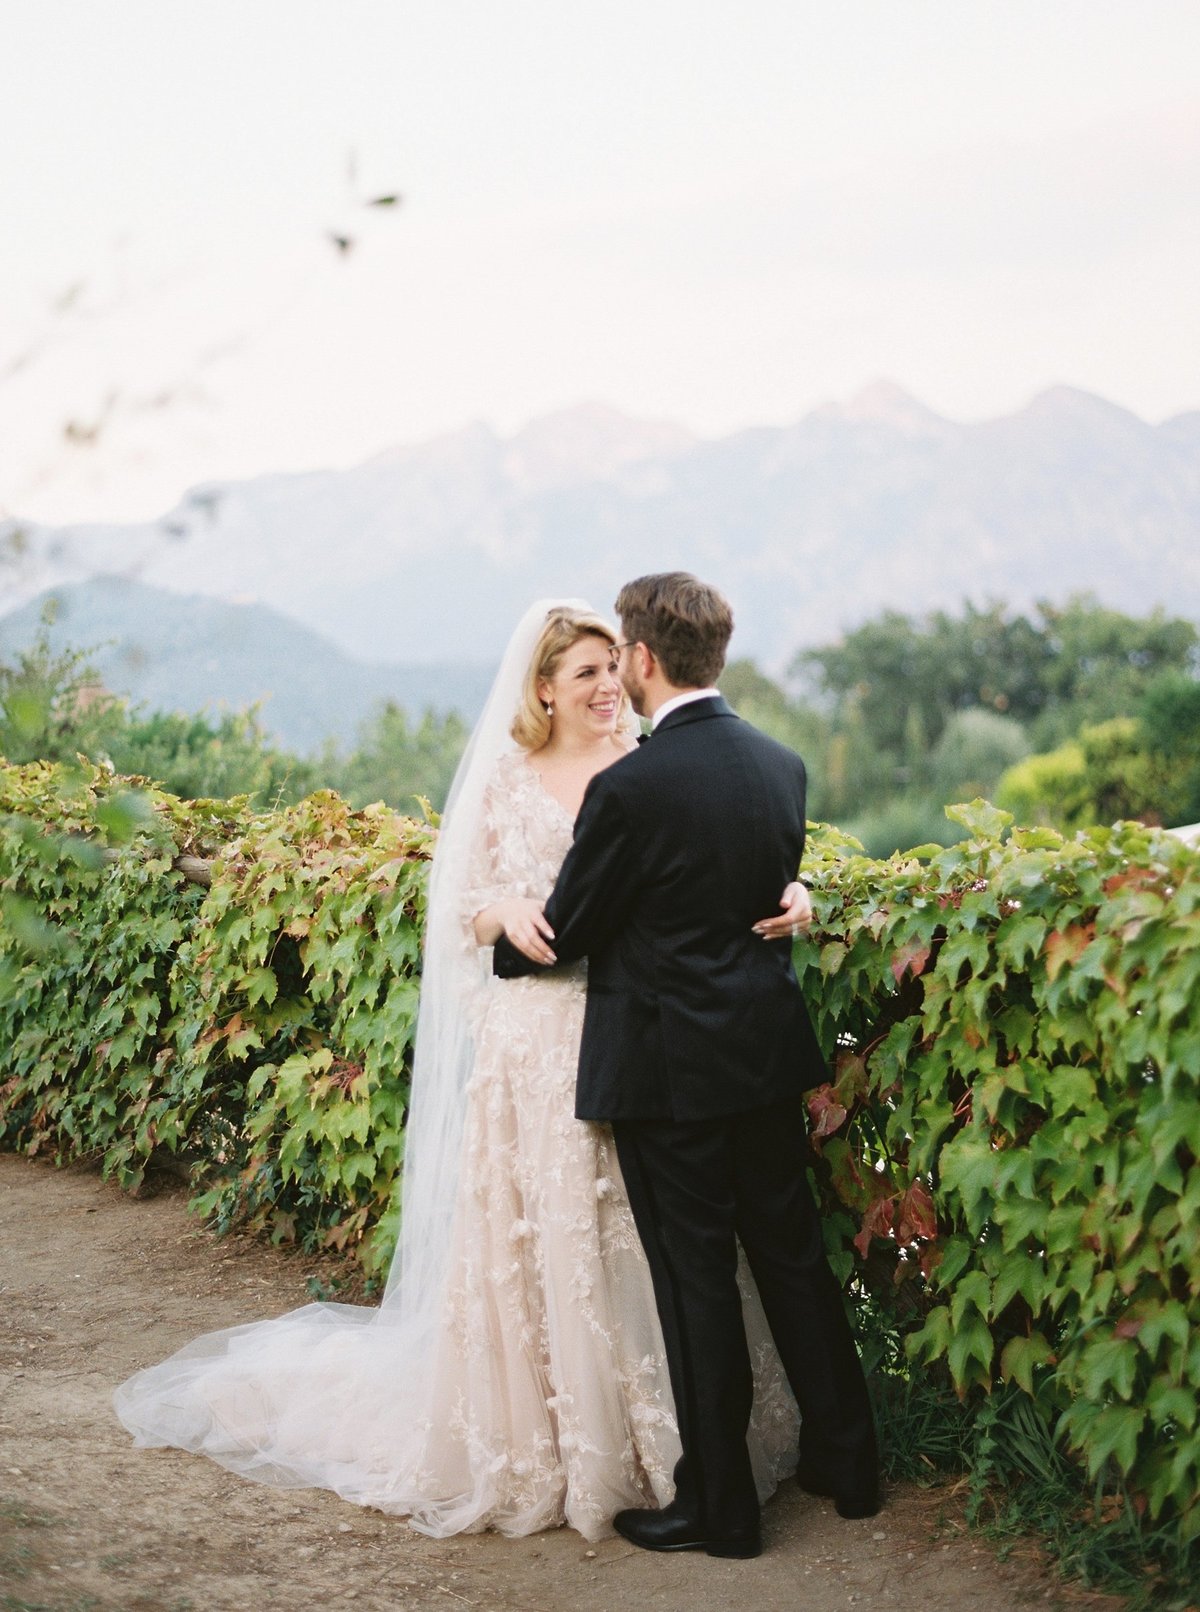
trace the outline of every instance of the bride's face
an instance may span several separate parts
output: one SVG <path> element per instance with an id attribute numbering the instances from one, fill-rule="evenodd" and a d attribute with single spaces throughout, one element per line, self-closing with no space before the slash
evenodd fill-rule
<path id="1" fill-rule="evenodd" d="M 619 715 L 621 687 L 617 672 L 617 658 L 611 645 L 599 636 L 588 635 L 573 645 L 565 652 L 553 677 L 541 683 L 539 694 L 543 701 L 553 704 L 552 728 L 555 735 L 567 738 L 598 737 L 615 732 Z"/>

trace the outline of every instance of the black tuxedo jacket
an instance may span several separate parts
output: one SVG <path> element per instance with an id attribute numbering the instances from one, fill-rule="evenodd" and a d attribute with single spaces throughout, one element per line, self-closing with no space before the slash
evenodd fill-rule
<path id="1" fill-rule="evenodd" d="M 829 1078 L 792 968 L 790 943 L 764 941 L 751 931 L 753 922 L 776 911 L 785 885 L 796 876 L 805 840 L 805 771 L 800 757 L 738 718 L 722 698 L 710 696 L 669 712 L 650 739 L 591 780 L 577 819 L 574 839 L 546 908 L 559 966 L 588 957 L 588 989 L 576 1095 L 576 1117 L 599 1120 L 641 1118 L 708 1119 L 766 1106 Z M 493 970 L 504 979 L 542 971 L 501 936 L 494 950 Z"/>

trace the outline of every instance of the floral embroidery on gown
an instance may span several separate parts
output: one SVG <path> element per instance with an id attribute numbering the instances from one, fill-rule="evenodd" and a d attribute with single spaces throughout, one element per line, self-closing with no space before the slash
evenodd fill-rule
<path id="1" fill-rule="evenodd" d="M 383 1312 L 328 1304 L 206 1337 L 123 1384 L 116 1397 L 117 1413 L 141 1445 L 173 1445 L 207 1454 L 238 1473 L 281 1485 L 327 1487 L 358 1503 L 411 1517 L 414 1527 L 439 1536 L 489 1527 L 519 1535 L 567 1522 L 590 1540 L 605 1537 L 617 1509 L 669 1501 L 679 1444 L 649 1271 L 632 1221 L 609 1129 L 573 1118 L 574 1084 L 586 989 L 586 964 L 515 982 L 481 977 L 490 953 L 482 952 L 480 988 L 471 1005 L 477 1059 L 467 1091 L 462 1159 L 439 1333 L 426 1370 L 405 1372 L 404 1341 Z M 572 822 L 520 752 L 502 757 L 489 787 L 462 925 L 462 946 L 476 952 L 470 917 L 503 895 L 546 898 L 571 840 Z M 760 1492 L 765 1496 L 795 1463 L 798 1417 L 748 1276 L 744 1288 L 756 1390 L 750 1442 Z"/>

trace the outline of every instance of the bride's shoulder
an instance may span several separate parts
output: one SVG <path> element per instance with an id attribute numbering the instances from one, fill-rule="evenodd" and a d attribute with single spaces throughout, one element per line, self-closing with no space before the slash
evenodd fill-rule
<path id="1" fill-rule="evenodd" d="M 493 787 L 502 790 L 511 790 L 525 781 L 529 774 L 527 753 L 521 749 L 506 752 L 498 757 L 493 769 L 490 781 Z"/>

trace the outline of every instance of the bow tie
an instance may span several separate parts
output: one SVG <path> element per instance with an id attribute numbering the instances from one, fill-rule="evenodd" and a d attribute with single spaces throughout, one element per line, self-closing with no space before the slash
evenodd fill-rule
<path id="1" fill-rule="evenodd" d="M 637 735 L 637 744 L 640 745 L 644 744 L 649 741 L 652 735 L 648 733 Z"/>

